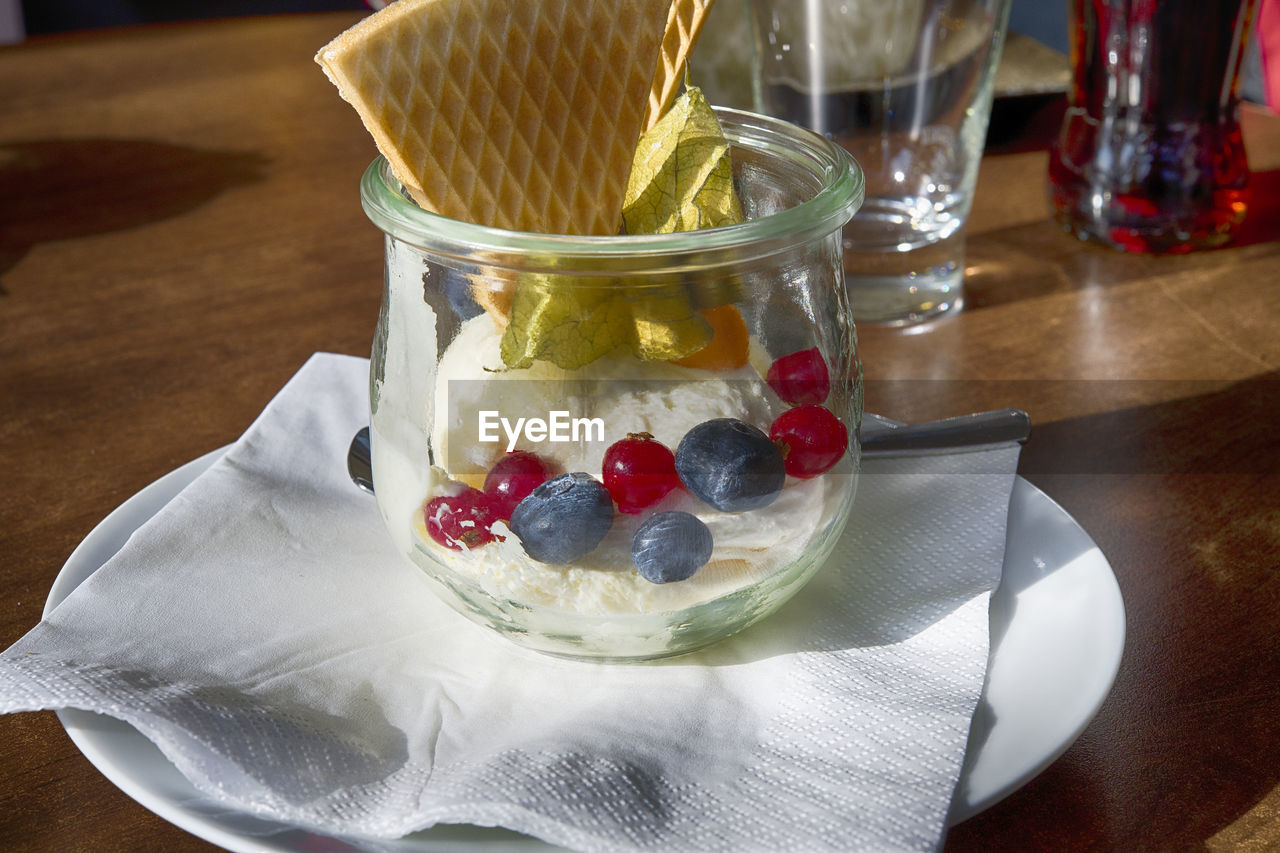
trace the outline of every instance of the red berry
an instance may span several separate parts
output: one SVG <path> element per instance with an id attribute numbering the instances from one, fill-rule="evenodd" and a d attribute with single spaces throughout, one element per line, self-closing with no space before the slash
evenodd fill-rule
<path id="1" fill-rule="evenodd" d="M 434 541 L 453 550 L 478 547 L 493 541 L 495 537 L 489 527 L 497 518 L 487 496 L 475 488 L 466 487 L 464 491 L 454 495 L 441 495 L 429 500 L 424 509 L 424 519 L 427 531 Z"/>
<path id="2" fill-rule="evenodd" d="M 786 474 L 800 478 L 812 478 L 830 469 L 842 458 L 848 448 L 848 436 L 846 427 L 835 415 L 822 406 L 809 404 L 795 407 L 784 412 L 773 422 L 769 437 L 781 448 Z"/>
<path id="3" fill-rule="evenodd" d="M 488 473 L 484 482 L 484 491 L 489 497 L 489 502 L 497 518 L 509 520 L 516 506 L 536 488 L 551 478 L 552 474 L 546 462 L 534 453 L 527 451 L 513 451 L 500 458 Z"/>
<path id="4" fill-rule="evenodd" d="M 633 433 L 611 445 L 603 456 L 602 481 L 621 512 L 633 514 L 655 504 L 680 485 L 680 480 L 675 468 L 674 453 L 647 433 Z"/>
<path id="5" fill-rule="evenodd" d="M 820 404 L 826 401 L 831 387 L 827 366 L 819 350 L 815 347 L 781 357 L 774 361 L 767 372 L 766 381 L 783 401 L 797 405 L 808 404 Z"/>

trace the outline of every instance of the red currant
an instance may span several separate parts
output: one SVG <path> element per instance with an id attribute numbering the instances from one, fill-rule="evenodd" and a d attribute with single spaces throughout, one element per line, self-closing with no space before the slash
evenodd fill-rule
<path id="1" fill-rule="evenodd" d="M 496 539 L 489 526 L 497 519 L 487 495 L 473 488 L 467 487 L 461 492 L 453 495 L 441 495 L 429 500 L 424 509 L 424 519 L 427 531 L 434 541 L 453 550 L 462 550 L 464 546 L 469 549 L 484 545 Z"/>
<path id="2" fill-rule="evenodd" d="M 781 357 L 774 361 L 767 372 L 766 381 L 783 401 L 797 405 L 808 404 L 821 404 L 828 398 L 830 383 L 827 366 L 819 350 L 815 347 Z"/>
<path id="3" fill-rule="evenodd" d="M 551 478 L 552 474 L 546 462 L 534 453 L 520 450 L 508 453 L 499 460 L 488 473 L 484 482 L 484 491 L 497 518 L 508 520 L 517 505 L 537 487 Z"/>
<path id="4" fill-rule="evenodd" d="M 655 504 L 680 485 L 680 480 L 675 468 L 673 452 L 648 433 L 633 433 L 609 446 L 605 453 L 602 468 L 602 482 L 622 513 L 634 514 Z"/>
<path id="5" fill-rule="evenodd" d="M 786 474 L 799 478 L 812 478 L 830 469 L 842 458 L 848 447 L 848 436 L 846 427 L 835 415 L 821 405 L 806 404 L 784 411 L 772 424 L 769 436 L 782 450 Z"/>

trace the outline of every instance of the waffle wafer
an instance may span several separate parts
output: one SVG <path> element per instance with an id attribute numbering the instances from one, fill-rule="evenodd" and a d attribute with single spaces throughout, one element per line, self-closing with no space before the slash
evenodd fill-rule
<path id="1" fill-rule="evenodd" d="M 658 62 L 654 76 L 642 130 L 646 132 L 656 124 L 672 103 L 683 79 L 687 60 L 694 48 L 714 0 L 673 0 L 669 9 Z"/>
<path id="2" fill-rule="evenodd" d="M 617 234 L 625 189 L 670 6 L 663 0 L 399 0 L 347 30 L 317 54 L 317 62 L 357 112 L 406 190 L 421 207 L 451 218 L 529 233 Z"/>

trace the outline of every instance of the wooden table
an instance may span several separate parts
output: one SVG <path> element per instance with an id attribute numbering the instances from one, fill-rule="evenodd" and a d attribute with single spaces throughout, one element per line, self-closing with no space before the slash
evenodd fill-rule
<path id="1" fill-rule="evenodd" d="M 1258 192 L 1250 227 L 1237 247 L 1178 258 L 1123 255 L 1077 242 L 1048 222 L 1043 194 L 1045 111 L 1024 110 L 1012 135 L 985 161 L 969 239 L 969 304 L 957 317 L 910 333 L 866 328 L 860 335 L 872 410 L 908 420 L 1010 404 L 1028 409 L 1036 425 L 1021 471 L 1082 523 L 1110 559 L 1127 603 L 1128 639 L 1119 677 L 1099 715 L 1066 754 L 1026 787 L 949 833 L 948 850 L 1213 850 L 1251 839 L 1280 843 L 1280 217 L 1280 119 L 1250 108 L 1244 127 Z M 0 495 L 0 644 L 7 647 L 37 622 L 52 580 L 75 545 L 116 505 L 172 468 L 235 439 L 314 350 L 367 354 L 380 299 L 381 240 L 358 206 L 356 181 L 374 152 L 367 134 L 310 59 L 317 48 L 355 19 L 347 13 L 160 27 L 70 36 L 0 49 L 0 441 L 5 487 Z M 30 850 L 199 850 L 209 846 L 147 812 L 105 780 L 77 751 L 50 712 L 0 719 L 0 848 Z"/>

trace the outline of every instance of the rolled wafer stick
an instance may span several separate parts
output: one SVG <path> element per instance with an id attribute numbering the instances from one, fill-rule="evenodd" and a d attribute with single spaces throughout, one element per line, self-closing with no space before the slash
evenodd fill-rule
<path id="1" fill-rule="evenodd" d="M 646 132 L 656 124 L 673 102 L 685 75 L 685 68 L 713 4 L 714 0 L 673 0 L 669 9 L 658 61 L 649 95 L 648 105 L 641 131 Z"/>

